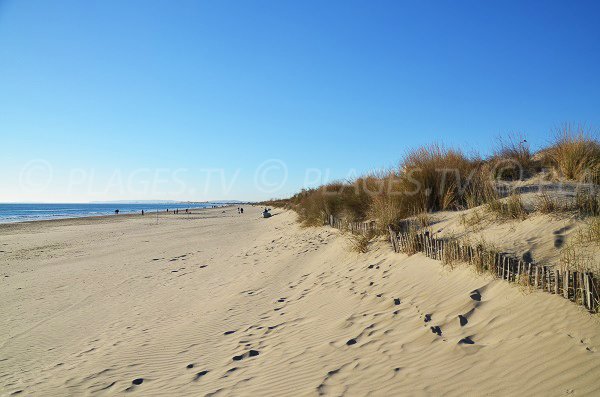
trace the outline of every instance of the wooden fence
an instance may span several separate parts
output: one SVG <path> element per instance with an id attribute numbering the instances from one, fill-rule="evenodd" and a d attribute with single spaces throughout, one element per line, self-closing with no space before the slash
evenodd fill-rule
<path id="1" fill-rule="evenodd" d="M 600 305 L 600 281 L 590 272 L 580 271 L 560 270 L 555 267 L 526 262 L 504 253 L 492 251 L 480 245 L 474 246 L 464 245 L 457 239 L 434 238 L 427 233 L 396 232 L 388 225 L 390 241 L 395 252 L 404 252 L 410 254 L 422 252 L 429 258 L 440 260 L 446 263 L 464 262 L 474 266 L 480 272 L 488 272 L 500 279 L 538 289 L 561 296 L 587 308 L 590 312 L 598 312 Z M 375 229 L 375 222 L 348 222 L 329 215 L 325 223 L 336 228 L 364 234 Z"/>
<path id="2" fill-rule="evenodd" d="M 325 223 L 335 228 L 342 230 L 347 230 L 353 233 L 358 233 L 367 234 L 370 232 L 375 230 L 375 221 L 359 222 L 350 222 L 343 219 L 337 218 L 332 215 L 330 215 L 325 218 Z"/>

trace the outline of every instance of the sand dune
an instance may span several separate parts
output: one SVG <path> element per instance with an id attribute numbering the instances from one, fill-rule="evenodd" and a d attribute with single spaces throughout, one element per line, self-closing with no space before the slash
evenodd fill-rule
<path id="1" fill-rule="evenodd" d="M 394 254 L 386 241 L 377 242 L 368 254 L 349 253 L 346 238 L 332 228 L 299 228 L 292 213 L 277 211 L 271 219 L 262 219 L 258 208 L 248 208 L 243 216 L 234 209 L 206 211 L 190 216 L 145 217 L 113 218 L 100 220 L 44 222 L 0 228 L 0 395 L 108 395 L 132 392 L 141 395 L 521 395 L 596 395 L 600 394 L 600 319 L 558 296 L 524 290 L 461 268 L 450 271 L 421 255 Z"/>

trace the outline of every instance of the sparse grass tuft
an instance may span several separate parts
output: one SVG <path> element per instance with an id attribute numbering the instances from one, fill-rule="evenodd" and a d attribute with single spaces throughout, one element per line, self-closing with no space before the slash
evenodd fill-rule
<path id="1" fill-rule="evenodd" d="M 375 236 L 371 233 L 367 234 L 352 234 L 352 233 L 348 235 L 348 239 L 352 251 L 360 253 L 367 253 L 369 250 L 369 246 L 372 239 Z"/>
<path id="2" fill-rule="evenodd" d="M 496 247 L 482 238 L 474 247 L 473 252 L 473 258 L 472 262 L 475 267 L 476 272 L 481 274 L 490 270 L 492 266 L 493 260 L 493 253 L 497 251 Z"/>
<path id="3" fill-rule="evenodd" d="M 574 209 L 573 203 L 567 198 L 560 199 L 562 198 L 550 194 L 544 191 L 535 197 L 535 210 L 544 214 L 550 214 L 569 211 Z"/>
<path id="4" fill-rule="evenodd" d="M 442 256 L 441 261 L 443 266 L 447 266 L 450 270 L 453 270 L 455 266 L 459 263 L 458 259 L 454 257 L 452 251 L 448 250 L 443 250 L 442 252 Z M 452 235 L 449 239 L 449 240 L 453 240 L 455 239 Z"/>
<path id="5" fill-rule="evenodd" d="M 600 273 L 600 259 L 597 254 L 600 249 L 600 216 L 596 216 L 588 219 L 587 224 L 576 231 L 570 242 L 561 250 L 560 257 L 560 261 L 566 269 L 578 271 L 590 271 L 597 274 Z"/>
<path id="6" fill-rule="evenodd" d="M 575 242 L 580 245 L 592 247 L 600 248 L 600 216 L 596 216 L 591 218 L 587 220 L 587 225 L 578 230 L 577 234 L 575 236 Z"/>
<path id="7" fill-rule="evenodd" d="M 575 205 L 578 210 L 582 216 L 600 216 L 600 195 L 592 190 L 592 191 L 586 189 L 584 190 L 578 190 L 576 194 Z"/>
<path id="8" fill-rule="evenodd" d="M 529 294 L 535 291 L 535 289 L 530 280 L 530 277 L 525 273 L 521 273 L 518 277 L 516 281 L 520 288 L 521 292 L 525 294 Z"/>
<path id="9" fill-rule="evenodd" d="M 418 213 L 415 217 L 417 224 L 420 229 L 427 229 L 431 226 L 433 222 L 430 214 L 426 212 L 420 212 L 422 213 Z"/>
<path id="10" fill-rule="evenodd" d="M 527 212 L 519 195 L 513 193 L 508 198 L 492 200 L 487 205 L 487 209 L 492 213 L 496 215 L 497 219 L 502 220 L 518 219 L 523 220 L 527 217 Z"/>
<path id="11" fill-rule="evenodd" d="M 485 219 L 485 218 L 481 211 L 476 209 L 467 214 L 460 214 L 460 222 L 465 229 L 471 229 L 481 224 Z"/>

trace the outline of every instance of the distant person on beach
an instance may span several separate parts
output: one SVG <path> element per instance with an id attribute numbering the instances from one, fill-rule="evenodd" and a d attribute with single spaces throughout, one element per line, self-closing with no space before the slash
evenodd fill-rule
<path id="1" fill-rule="evenodd" d="M 144 213 L 144 210 L 141 210 L 141 214 L 143 217 Z"/>
<path id="2" fill-rule="evenodd" d="M 242 215 L 244 211 L 243 208 L 240 208 L 240 212 Z"/>
<path id="3" fill-rule="evenodd" d="M 119 210 L 117 208 L 115 211 L 116 216 L 117 215 L 119 214 Z"/>
<path id="4" fill-rule="evenodd" d="M 272 216 L 267 208 L 265 208 L 263 212 L 263 216 L 264 218 L 268 218 Z"/>

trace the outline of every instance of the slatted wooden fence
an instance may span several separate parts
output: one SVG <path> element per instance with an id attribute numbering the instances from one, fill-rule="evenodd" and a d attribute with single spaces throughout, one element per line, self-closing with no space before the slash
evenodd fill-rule
<path id="1" fill-rule="evenodd" d="M 332 215 L 328 215 L 325 220 L 325 223 L 335 228 L 342 230 L 347 230 L 353 233 L 359 233 L 366 234 L 374 230 L 375 230 L 375 221 L 359 222 L 350 222 L 343 219 L 337 218 Z"/>
<path id="2" fill-rule="evenodd" d="M 425 233 L 397 233 L 389 227 L 390 238 L 394 251 L 408 253 L 423 252 L 427 257 L 448 262 L 465 262 L 475 266 L 478 271 L 491 273 L 497 277 L 507 281 L 543 290 L 547 292 L 559 295 L 585 307 L 592 312 L 597 312 L 600 304 L 599 292 L 600 282 L 591 272 L 563 270 L 550 266 L 526 262 L 507 254 L 489 250 L 482 246 L 474 246 L 464 245 L 456 239 L 445 239 L 435 238 Z"/>
<path id="3" fill-rule="evenodd" d="M 412 254 L 422 251 L 427 257 L 443 261 L 447 263 L 464 262 L 474 265 L 479 272 L 488 272 L 500 279 L 538 289 L 561 296 L 587 308 L 590 312 L 598 312 L 600 308 L 600 280 L 590 272 L 580 271 L 560 270 L 552 266 L 545 266 L 540 264 L 526 262 L 505 253 L 497 252 L 487 249 L 481 245 L 475 246 L 464 245 L 459 240 L 453 239 L 435 238 L 427 233 L 396 232 L 389 225 L 390 242 L 395 252 L 401 252 Z M 325 223 L 336 228 L 364 234 L 375 229 L 375 222 L 347 222 L 331 215 L 326 218 Z"/>

